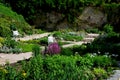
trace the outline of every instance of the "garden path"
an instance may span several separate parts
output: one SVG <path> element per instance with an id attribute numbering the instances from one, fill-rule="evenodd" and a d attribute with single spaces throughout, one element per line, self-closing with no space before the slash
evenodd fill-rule
<path id="1" fill-rule="evenodd" d="M 31 57 L 32 57 L 32 52 L 25 52 L 27 53 L 13 54 L 8 54 L 0 53 L 0 65 L 3 65 L 7 63 L 5 62 L 13 63 L 17 62 L 21 60 L 28 59 Z M 63 45 L 64 49 L 66 47 L 70 47 L 76 45 L 80 45 L 84 43 L 90 42 L 94 40 L 94 38 L 98 36 L 98 34 L 87 34 L 86 38 L 83 39 L 83 41 L 76 42 L 72 42 L 69 44 Z M 51 33 L 44 33 L 42 34 L 36 34 L 28 36 L 26 36 L 22 38 L 15 38 L 15 40 L 23 40 L 23 41 L 35 39 L 44 37 L 49 35 Z M 41 48 L 44 49 L 44 47 Z"/>
<path id="2" fill-rule="evenodd" d="M 21 60 L 28 59 L 31 57 L 32 57 L 32 52 L 25 52 L 27 53 L 13 54 L 8 54 L 0 53 L 0 65 L 4 65 L 8 62 L 9 63 L 15 63 Z M 64 49 L 66 47 L 70 47 L 76 45 L 80 45 L 84 43 L 89 43 L 95 39 L 99 34 L 88 34 L 85 36 L 87 37 L 82 40 L 83 41 L 75 42 L 68 41 L 72 43 L 70 44 L 63 45 Z M 23 41 L 35 39 L 40 38 L 46 36 L 47 36 L 51 33 L 45 33 L 41 34 L 36 34 L 28 36 L 26 36 L 22 38 L 17 38 L 14 40 L 23 40 Z M 115 74 L 113 75 L 108 79 L 106 80 L 120 80 L 120 70 L 115 70 Z M 41 48 L 44 49 L 44 47 Z"/>
<path id="3" fill-rule="evenodd" d="M 113 75 L 109 78 L 106 80 L 120 80 L 120 70 L 115 70 L 114 73 L 114 75 Z"/>
<path id="4" fill-rule="evenodd" d="M 46 32 L 48 33 L 38 34 L 28 35 L 21 38 L 15 38 L 15 40 L 20 40 L 25 41 L 35 39 L 41 38 L 49 35 L 51 33 Z"/>

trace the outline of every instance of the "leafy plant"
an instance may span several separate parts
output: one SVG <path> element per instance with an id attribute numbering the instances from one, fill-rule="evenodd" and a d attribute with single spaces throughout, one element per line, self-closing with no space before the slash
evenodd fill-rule
<path id="1" fill-rule="evenodd" d="M 112 65 L 112 61 L 110 57 L 102 56 L 95 56 L 97 57 L 93 57 L 94 62 L 94 66 L 99 67 L 106 68 Z"/>
<path id="2" fill-rule="evenodd" d="M 12 36 L 12 30 L 14 29 L 18 29 L 16 30 L 20 31 L 21 34 L 29 34 L 27 33 L 31 31 L 32 33 L 31 29 L 31 26 L 25 21 L 22 15 L 18 15 L 17 13 L 12 11 L 9 7 L 7 7 L 0 3 L 0 36 L 4 37 L 8 37 Z M 11 26 L 11 25 L 15 25 L 16 26 Z"/>
<path id="3" fill-rule="evenodd" d="M 80 55 L 71 56 L 55 55 L 51 56 L 47 55 L 45 56 L 41 56 L 40 54 L 35 57 L 33 57 L 30 59 L 26 61 L 26 60 L 18 64 L 21 64 L 15 67 L 16 68 L 9 66 L 11 65 L 7 65 L 4 67 L 0 67 L 0 78 L 3 80 L 16 80 L 14 79 L 21 80 L 40 80 L 38 79 L 47 80 L 54 80 L 58 79 L 63 80 L 69 79 L 76 80 L 87 80 L 102 79 L 100 80 L 107 78 L 108 74 L 108 72 L 106 72 L 106 69 L 99 67 L 89 67 L 92 66 L 94 64 L 93 61 L 93 59 L 94 57 L 92 57 L 88 54 L 83 57 L 79 56 Z M 106 60 L 107 59 L 103 60 L 106 61 Z M 111 66 L 112 65 L 108 66 L 111 67 Z M 98 56 L 94 56 L 96 57 Z M 107 56 L 106 58 L 108 58 Z"/>
<path id="4" fill-rule="evenodd" d="M 36 56 L 40 54 L 40 46 L 38 45 L 34 45 L 32 49 L 33 55 L 34 56 Z"/>
<path id="5" fill-rule="evenodd" d="M 106 33 L 110 33 L 113 32 L 113 26 L 109 25 L 111 24 L 107 24 L 104 26 L 104 30 Z"/>
<path id="6" fill-rule="evenodd" d="M 107 78 L 107 73 L 104 69 L 100 68 L 94 68 L 93 73 L 94 71 L 94 74 L 98 77 L 96 78 L 101 80 Z"/>
<path id="7" fill-rule="evenodd" d="M 10 38 L 6 38 L 3 44 L 10 48 L 11 46 L 11 48 L 15 48 L 17 46 L 17 42 L 14 40 Z"/>
<path id="8" fill-rule="evenodd" d="M 21 51 L 24 52 L 31 52 L 33 47 L 35 44 L 27 43 L 22 43 L 20 42 L 17 47 L 23 50 Z"/>

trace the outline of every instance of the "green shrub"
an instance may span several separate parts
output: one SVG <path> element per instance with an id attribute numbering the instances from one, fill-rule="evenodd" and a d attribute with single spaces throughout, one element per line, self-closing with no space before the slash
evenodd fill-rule
<path id="1" fill-rule="evenodd" d="M 18 43 L 14 40 L 10 38 L 6 38 L 3 44 L 4 45 L 8 47 L 9 48 L 15 48 L 16 47 Z"/>
<path id="2" fill-rule="evenodd" d="M 59 32 L 61 31 L 56 31 L 58 32 L 54 32 L 54 34 L 58 40 L 62 40 L 73 41 L 80 41 L 84 38 L 79 34 L 78 34 L 75 32 L 63 31 Z"/>
<path id="3" fill-rule="evenodd" d="M 48 41 L 47 37 L 43 37 L 45 38 L 41 38 L 39 42 L 41 45 L 48 45 Z"/>
<path id="4" fill-rule="evenodd" d="M 12 11 L 11 9 L 7 7 L 2 4 L 0 4 L 0 36 L 5 37 L 13 36 L 12 35 L 12 30 L 17 29 L 20 33 L 21 34 L 27 34 L 31 32 L 32 32 L 31 27 L 24 19 L 22 15 L 18 15 L 17 13 Z M 15 26 L 12 26 L 13 25 Z"/>
<path id="5" fill-rule="evenodd" d="M 73 80 L 80 79 L 78 80 L 82 79 L 86 80 L 89 79 L 93 79 L 93 74 L 88 74 L 92 72 L 88 69 L 88 68 L 84 66 L 84 67 L 78 65 L 77 67 L 77 62 L 82 59 L 81 58 L 80 56 L 73 57 L 75 56 L 62 56 L 56 55 L 51 57 L 49 55 L 46 59 L 45 57 L 45 64 L 44 64 L 46 71 L 45 70 L 46 74 L 46 79 L 51 79 L 53 80 L 58 79 L 62 80 L 71 79 Z"/>
<path id="6" fill-rule="evenodd" d="M 68 56 L 73 55 L 73 51 L 69 48 L 61 48 L 61 53 L 59 54 L 64 55 Z"/>
<path id="7" fill-rule="evenodd" d="M 4 46 L 3 45 L 2 43 L 4 43 L 4 38 L 0 37 L 0 47 Z"/>
<path id="8" fill-rule="evenodd" d="M 99 54 L 97 53 L 100 52 L 101 56 L 103 53 L 103 56 L 106 52 L 109 53 L 109 56 L 114 55 L 112 54 L 119 55 L 114 58 L 119 58 L 120 56 L 119 57 L 120 47 L 119 45 L 120 41 L 119 43 L 120 38 L 120 34 L 114 33 L 116 32 L 112 32 L 110 33 L 104 34 L 95 39 L 92 43 L 90 43 L 86 44 L 87 48 L 86 47 L 86 52 L 95 53 Z"/>
<path id="9" fill-rule="evenodd" d="M 0 37 L 0 43 L 3 43 L 4 42 L 4 38 Z"/>
<path id="10" fill-rule="evenodd" d="M 18 45 L 19 43 L 15 41 L 15 40 L 10 38 L 6 38 L 2 44 L 2 47 L 0 48 L 0 52 L 7 53 L 18 53 L 22 52 L 22 49 L 18 47 Z"/>
<path id="11" fill-rule="evenodd" d="M 93 71 L 95 75 L 96 76 L 98 77 L 96 78 L 101 80 L 107 78 L 107 72 L 102 68 L 94 68 Z"/>
<path id="12" fill-rule="evenodd" d="M 29 62 L 24 62 L 26 61 L 22 62 L 22 69 L 26 74 L 25 80 L 37 80 L 42 79 L 46 80 L 44 79 L 45 77 L 43 65 L 44 64 L 42 56 L 38 54 L 36 57 L 31 58 Z"/>
<path id="13" fill-rule="evenodd" d="M 108 68 L 106 67 L 112 66 L 112 61 L 110 57 L 102 56 L 97 56 L 93 57 L 94 66 L 97 67 Z"/>
<path id="14" fill-rule="evenodd" d="M 86 32 L 91 33 L 99 33 L 101 32 L 97 29 L 99 28 L 96 28 L 92 29 L 87 29 Z"/>
<path id="15" fill-rule="evenodd" d="M 21 65 L 16 66 L 16 69 L 10 66 L 8 66 L 1 68 L 0 66 L 0 78 L 3 80 L 40 80 L 38 79 L 45 80 L 54 80 L 58 79 L 63 80 L 69 79 L 67 80 L 85 80 L 104 79 L 108 76 L 108 72 L 104 71 L 107 70 L 98 66 L 96 67 L 91 67 L 94 63 L 94 59 L 92 58 L 96 57 L 97 59 L 97 56 L 91 57 L 90 54 L 88 54 L 83 57 L 79 56 L 80 55 L 71 56 L 55 55 L 51 56 L 47 55 L 46 56 L 38 55 L 36 57 L 32 57 L 31 59 L 26 61 L 22 61 L 22 63 L 18 63 Z M 106 61 L 107 62 L 109 60 L 104 59 L 104 61 Z M 111 67 L 111 65 L 108 66 Z M 108 58 L 107 56 L 106 58 Z M 102 63 L 104 63 L 103 61 Z"/>
<path id="16" fill-rule="evenodd" d="M 24 52 L 32 52 L 32 49 L 35 44 L 28 43 L 24 43 L 20 42 L 17 47 L 23 50 L 21 51 Z"/>
<path id="17" fill-rule="evenodd" d="M 34 45 L 32 49 L 33 55 L 34 56 L 36 56 L 40 54 L 40 46 L 38 45 Z"/>
<path id="18" fill-rule="evenodd" d="M 12 33 L 10 29 L 7 25 L 5 26 L 5 25 L 0 24 L 0 35 L 1 37 L 10 37 L 12 35 Z M 7 26 L 7 27 L 6 27 Z"/>
<path id="19" fill-rule="evenodd" d="M 104 26 L 104 30 L 106 33 L 110 33 L 113 32 L 113 26 L 109 25 L 111 24 L 107 24 Z"/>

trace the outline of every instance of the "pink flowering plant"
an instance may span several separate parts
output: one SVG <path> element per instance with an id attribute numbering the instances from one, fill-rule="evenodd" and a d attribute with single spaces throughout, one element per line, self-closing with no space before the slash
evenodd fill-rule
<path id="1" fill-rule="evenodd" d="M 47 54 L 51 54 L 51 55 L 60 53 L 61 49 L 58 44 L 59 43 L 53 43 L 49 44 L 46 52 Z"/>

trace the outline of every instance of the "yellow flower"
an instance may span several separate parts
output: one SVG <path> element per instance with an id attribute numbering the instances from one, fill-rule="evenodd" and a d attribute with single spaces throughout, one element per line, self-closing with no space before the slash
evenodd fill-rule
<path id="1" fill-rule="evenodd" d="M 3 73 L 7 74 L 9 72 L 7 70 L 2 67 L 0 67 L 0 71 Z"/>
<path id="2" fill-rule="evenodd" d="M 27 75 L 25 71 L 23 69 L 22 73 L 22 77 L 25 78 L 26 78 Z"/>
<path id="3" fill-rule="evenodd" d="M 3 69 L 3 72 L 6 74 L 9 72 L 5 69 Z"/>
<path id="4" fill-rule="evenodd" d="M 26 75 L 26 73 L 21 74 L 25 77 Z"/>

